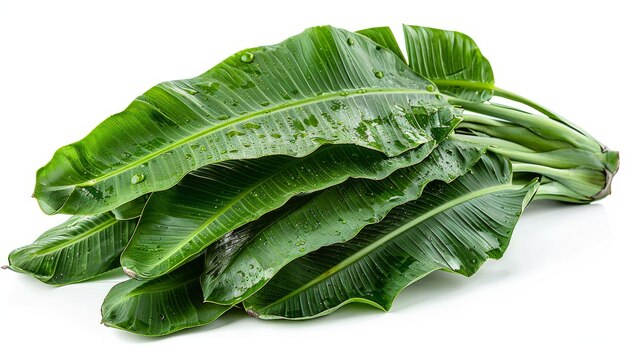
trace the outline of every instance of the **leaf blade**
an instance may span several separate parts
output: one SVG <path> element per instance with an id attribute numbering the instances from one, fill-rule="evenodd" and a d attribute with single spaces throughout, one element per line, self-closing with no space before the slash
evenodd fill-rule
<path id="1" fill-rule="evenodd" d="M 356 33 L 363 35 L 374 41 L 382 47 L 392 51 L 398 57 L 404 62 L 407 62 L 397 42 L 393 33 L 389 27 L 375 27 L 357 31 Z"/>
<path id="2" fill-rule="evenodd" d="M 82 140 L 59 149 L 49 163 L 38 171 L 35 194 L 44 212 L 86 214 L 110 210 L 141 195 L 171 187 L 190 171 L 205 165 L 232 159 L 246 159 L 278 154 L 300 157 L 310 153 L 322 145 L 349 143 L 381 151 L 392 157 L 431 140 L 417 121 L 423 117 L 412 113 L 412 105 L 426 106 L 428 115 L 444 110 L 452 114 L 452 108 L 443 100 L 438 100 L 432 92 L 426 91 L 427 81 L 414 73 L 389 51 L 375 49 L 375 44 L 364 37 L 332 27 L 314 27 L 277 45 L 251 49 L 235 54 L 202 75 L 192 79 L 168 82 L 157 85 L 133 101 L 126 110 L 107 119 Z M 252 62 L 242 62 L 242 55 L 254 54 Z M 296 137 L 303 132 L 310 136 L 305 138 Z M 364 123 L 379 121 L 376 127 Z M 346 44 L 350 37 L 357 45 Z M 379 79 L 374 72 L 385 72 Z M 385 143 L 391 137 L 398 142 Z"/>
<path id="3" fill-rule="evenodd" d="M 167 275 L 151 281 L 144 281 L 128 280 L 113 287 L 104 300 L 101 311 L 102 315 L 102 323 L 108 326 L 143 335 L 152 336 L 160 336 L 170 334 L 185 329 L 209 324 L 226 312 L 231 306 L 216 305 L 203 303 L 202 295 L 198 280 L 202 270 L 202 260 L 190 262 L 190 263 Z"/>
<path id="4" fill-rule="evenodd" d="M 398 170 L 385 179 L 375 181 L 362 179 L 354 179 L 312 195 L 307 201 L 282 217 L 272 218 L 259 224 L 260 228 L 244 228 L 245 231 L 257 231 L 245 242 L 231 241 L 230 237 L 226 237 L 217 244 L 219 251 L 214 247 L 207 249 L 207 272 L 202 279 L 205 300 L 217 303 L 228 304 L 241 302 L 265 285 L 276 272 L 290 261 L 320 247 L 347 240 L 357 234 L 359 229 L 369 224 L 380 221 L 386 212 L 405 202 L 411 201 L 419 197 L 424 186 L 434 180 L 450 181 L 466 172 L 480 157 L 484 151 L 483 147 L 456 141 L 446 140 L 430 154 L 428 158 L 416 165 Z M 232 252 L 238 250 L 237 254 L 231 258 L 220 251 Z M 236 230 L 231 237 L 241 236 L 240 232 Z M 213 260 L 214 256 L 218 256 L 220 260 Z"/>
<path id="5" fill-rule="evenodd" d="M 223 235 L 281 206 L 290 198 L 298 194 L 318 191 L 340 183 L 350 178 L 382 179 L 397 169 L 413 165 L 422 161 L 443 137 L 449 133 L 459 120 L 453 117 L 447 126 L 442 126 L 438 122 L 424 121 L 422 125 L 431 127 L 439 133 L 432 135 L 433 140 L 397 156 L 389 158 L 377 151 L 352 145 L 327 145 L 308 155 L 298 158 L 283 156 L 274 156 L 251 160 L 232 160 L 204 167 L 189 174 L 180 183 L 169 190 L 153 194 L 144 209 L 141 220 L 133 238 L 122 255 L 122 264 L 129 275 L 138 279 L 150 279 L 166 273 L 190 260 Z"/>
<path id="6" fill-rule="evenodd" d="M 55 285 L 63 285 L 76 283 L 91 279 L 112 270 L 120 267 L 119 256 L 129 240 L 138 220 L 118 220 L 111 212 L 91 216 L 73 216 L 63 223 L 45 232 L 31 244 L 14 250 L 9 254 L 9 269 L 30 275 L 45 283 Z"/>
<path id="7" fill-rule="evenodd" d="M 471 101 L 483 102 L 489 100 L 493 95 L 495 79 L 490 63 L 482 54 L 475 42 L 468 36 L 462 33 L 418 26 L 404 25 L 404 32 L 409 62 L 409 66 L 417 73 L 432 80 L 443 93 Z"/>
<path id="8" fill-rule="evenodd" d="M 523 209 L 537 190 L 538 184 L 536 180 L 525 186 L 512 185 L 510 181 L 510 166 L 501 158 L 492 155 L 483 158 L 472 171 L 449 184 L 433 183 L 428 186 L 420 199 L 395 208 L 383 221 L 366 227 L 352 240 L 323 248 L 289 263 L 266 285 L 254 295 L 245 301 L 244 305 L 250 314 L 266 319 L 305 319 L 323 316 L 350 302 L 364 302 L 387 311 L 398 293 L 407 286 L 433 271 L 442 270 L 459 273 L 467 276 L 471 275 L 489 258 L 500 258 L 509 243 L 511 233 Z M 497 182 L 489 174 L 495 170 L 492 166 L 500 167 Z M 499 159 L 500 166 L 492 162 Z"/>
<path id="9" fill-rule="evenodd" d="M 140 217 L 146 203 L 150 195 L 151 194 L 147 194 L 133 200 L 127 203 L 123 204 L 116 208 L 111 210 L 117 220 L 125 220 L 134 219 Z"/>

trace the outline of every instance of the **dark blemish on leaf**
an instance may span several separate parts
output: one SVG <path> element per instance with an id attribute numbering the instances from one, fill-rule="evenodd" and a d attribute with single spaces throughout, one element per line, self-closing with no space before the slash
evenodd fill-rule
<path id="1" fill-rule="evenodd" d="M 250 316 L 255 318 L 259 318 L 259 314 L 256 312 L 252 310 L 248 309 L 247 311 L 246 309 L 246 313 Z"/>
<path id="2" fill-rule="evenodd" d="M 135 279 L 137 278 L 137 274 L 133 271 L 125 267 L 123 267 L 123 272 L 128 276 L 133 279 Z"/>

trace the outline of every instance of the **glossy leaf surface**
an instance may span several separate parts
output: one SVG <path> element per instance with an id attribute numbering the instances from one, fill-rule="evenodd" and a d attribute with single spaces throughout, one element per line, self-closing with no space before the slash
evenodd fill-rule
<path id="1" fill-rule="evenodd" d="M 380 49 L 384 48 L 390 50 L 405 62 L 407 62 L 397 42 L 393 33 L 389 27 L 376 27 L 357 31 L 356 33 L 363 35 L 369 38 L 381 46 L 376 48 Z"/>
<path id="2" fill-rule="evenodd" d="M 233 230 L 284 204 L 288 199 L 297 194 L 317 191 L 345 181 L 348 177 L 378 179 L 384 178 L 397 169 L 419 163 L 432 151 L 437 140 L 433 140 L 398 156 L 389 158 L 377 151 L 353 145 L 328 145 L 304 157 L 273 156 L 250 160 L 233 160 L 207 166 L 192 172 L 173 188 L 153 194 L 145 208 L 139 225 L 134 236 L 122 256 L 122 264 L 129 276 L 140 279 L 150 279 L 166 273 L 192 259 L 214 241 Z M 424 121 L 425 126 L 430 125 L 429 121 Z"/>
<path id="3" fill-rule="evenodd" d="M 325 315 L 350 302 L 363 302 L 387 311 L 397 294 L 409 284 L 436 270 L 455 272 L 468 276 L 473 274 L 487 258 L 500 258 L 508 245 L 512 231 L 521 213 L 536 191 L 538 184 L 536 180 L 524 187 L 511 184 L 511 170 L 509 161 L 489 153 L 470 172 L 449 184 L 434 182 L 428 185 L 419 199 L 395 208 L 381 222 L 365 227 L 353 240 L 325 247 L 289 263 L 260 290 L 243 303 L 249 314 L 266 319 L 280 318 L 303 319 Z"/>
<path id="4" fill-rule="evenodd" d="M 446 94 L 454 96 L 470 101 L 487 101 L 492 97 L 494 86 L 494 75 L 490 63 L 482 54 L 475 42 L 468 36 L 460 32 L 448 31 L 425 27 L 405 25 L 404 30 L 409 66 L 421 75 L 430 79 Z"/>
<path id="5" fill-rule="evenodd" d="M 125 220 L 132 219 L 140 217 L 144 207 L 150 195 L 151 194 L 147 194 L 139 197 L 112 210 L 111 211 L 117 219 L 121 220 Z"/>
<path id="6" fill-rule="evenodd" d="M 380 151 L 389 156 L 395 156 L 433 140 L 431 135 L 446 135 L 438 129 L 437 122 L 447 131 L 449 122 L 456 112 L 437 92 L 427 90 L 430 82 L 416 74 L 389 50 L 376 50 L 378 45 L 363 36 L 332 27 L 313 27 L 279 44 L 245 50 L 233 55 L 197 78 L 161 83 L 137 98 L 122 112 L 108 118 L 82 140 L 59 149 L 48 164 L 38 171 L 35 195 L 45 213 L 93 214 L 110 210 L 142 195 L 171 187 L 189 172 L 205 165 L 236 159 L 251 159 L 271 155 L 305 156 L 324 144 L 353 144 Z M 436 126 L 431 130 L 424 129 L 425 122 Z"/>
<path id="7" fill-rule="evenodd" d="M 609 149 L 584 130 L 551 110 L 521 95 L 494 86 L 493 73 L 487 60 L 483 57 L 475 43 L 466 35 L 450 31 L 412 26 L 405 26 L 405 33 L 411 67 L 437 84 L 444 94 L 456 96 L 448 101 L 474 114 L 464 114 L 464 121 L 455 132 L 470 135 L 463 139 L 488 144 L 492 150 L 510 159 L 514 164 L 516 173 L 526 173 L 543 178 L 536 198 L 556 200 L 575 203 L 587 203 L 601 199 L 610 194 L 612 180 L 619 166 L 619 154 Z M 499 103 L 485 103 L 492 95 L 524 105 L 539 113 L 531 113 Z M 449 77 L 442 73 L 449 67 L 464 66 L 459 75 Z M 371 38 L 378 41 L 376 36 Z"/>
<path id="8" fill-rule="evenodd" d="M 45 232 L 30 245 L 16 249 L 9 256 L 9 268 L 15 271 L 28 274 L 46 283 L 56 285 L 64 285 L 84 281 L 120 267 L 119 258 L 122 251 L 127 244 L 137 223 L 136 219 L 123 221 L 117 220 L 111 212 L 91 216 L 73 216 L 63 223 Z"/>
<path id="9" fill-rule="evenodd" d="M 377 181 L 360 179 L 354 179 L 310 196 L 306 201 L 290 212 L 258 224 L 258 228 L 244 228 L 245 235 L 236 231 L 226 237 L 207 252 L 207 271 L 202 282 L 206 301 L 231 305 L 240 302 L 262 287 L 279 269 L 292 260 L 316 249 L 352 238 L 364 226 L 381 220 L 386 213 L 395 207 L 419 197 L 424 186 L 434 180 L 450 181 L 463 174 L 480 158 L 485 149 L 465 143 L 447 140 L 435 149 L 428 158 L 416 165 L 398 170 L 385 179 Z M 253 233 L 246 243 L 239 240 L 238 236 L 249 236 Z"/>
<path id="10" fill-rule="evenodd" d="M 201 259 L 192 262 L 163 277 L 149 281 L 128 280 L 114 286 L 104 300 L 102 307 L 102 323 L 108 326 L 144 335 L 153 336 L 166 335 L 184 329 L 209 324 L 228 310 L 231 306 L 203 303 L 202 293 L 199 281 L 203 263 Z"/>

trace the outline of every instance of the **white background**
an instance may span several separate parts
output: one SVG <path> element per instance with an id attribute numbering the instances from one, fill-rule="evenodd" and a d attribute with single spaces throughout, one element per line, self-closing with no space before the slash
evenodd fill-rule
<path id="1" fill-rule="evenodd" d="M 64 218 L 44 216 L 31 196 L 37 169 L 47 162 L 56 148 L 81 138 L 105 117 L 121 110 L 136 96 L 160 81 L 191 77 L 200 74 L 234 52 L 247 47 L 276 43 L 310 26 L 328 24 L 352 30 L 389 24 L 400 35 L 402 22 L 458 30 L 472 35 L 492 63 L 498 85 L 544 103 L 574 121 L 613 149 L 626 151 L 624 92 L 626 86 L 625 23 L 622 9 L 608 1 L 557 4 L 527 1 L 509 5 L 504 2 L 444 1 L 292 1 L 280 5 L 264 0 L 246 2 L 239 0 L 202 2 L 120 1 L 92 2 L 49 1 L 3 1 L 0 7 L 0 184 L 4 185 L 0 201 L 0 263 L 5 264 L 7 255 L 15 247 L 27 244 L 48 228 Z M 387 350 L 397 347 L 420 350 L 447 349 L 571 349 L 626 350 L 626 279 L 624 274 L 626 174 L 617 174 L 611 197 L 586 207 L 533 202 L 517 227 L 509 250 L 501 261 L 490 261 L 472 278 L 442 273 L 427 277 L 402 293 L 389 314 L 361 306 L 349 306 L 328 317 L 306 322 L 266 322 L 250 318 L 235 310 L 212 325 L 161 339 L 140 337 L 100 325 L 100 304 L 107 292 L 121 277 L 62 288 L 48 287 L 31 278 L 8 271 L 0 271 L 0 349 L 94 350 L 289 349 Z"/>

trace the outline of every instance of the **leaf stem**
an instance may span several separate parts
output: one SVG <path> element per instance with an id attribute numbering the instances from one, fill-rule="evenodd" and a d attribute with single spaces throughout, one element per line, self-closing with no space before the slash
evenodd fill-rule
<path id="1" fill-rule="evenodd" d="M 575 130 L 579 133 L 583 135 L 592 140 L 605 149 L 604 145 L 590 135 L 581 128 L 576 125 L 568 120 L 560 116 L 554 112 L 543 106 L 533 101 L 522 96 L 507 90 L 494 86 L 493 91 L 495 96 L 501 97 L 506 99 L 520 103 L 532 108 L 537 111 L 543 114 L 551 119 L 559 122 Z"/>
<path id="2" fill-rule="evenodd" d="M 493 105 L 489 103 L 472 102 L 453 97 L 448 97 L 449 102 L 471 112 L 479 113 L 505 120 L 518 125 L 523 126 L 544 138 L 551 140 L 557 140 L 564 141 L 578 148 L 583 148 L 593 152 L 602 150 L 600 145 L 574 130 L 563 124 L 541 116 Z"/>
<path id="3" fill-rule="evenodd" d="M 474 102 L 449 96 L 448 102 L 464 109 L 463 120 L 456 129 L 453 138 L 488 145 L 489 150 L 504 156 L 512 161 L 514 172 L 521 180 L 533 175 L 543 177 L 537 199 L 546 198 L 575 203 L 587 203 L 607 196 L 610 192 L 611 181 L 619 166 L 619 153 L 607 149 L 595 140 L 558 117 L 543 116 L 530 113 L 504 105 L 485 102 Z M 499 94 L 518 102 L 525 99 L 517 95 L 500 89 Z M 550 114 L 550 111 L 534 103 L 526 101 L 530 107 L 539 106 L 542 113 Z"/>
<path id="4" fill-rule="evenodd" d="M 496 96 L 523 104 L 543 114 L 549 118 L 567 126 L 595 142 L 604 150 L 606 147 L 596 139 L 579 127 L 573 123 L 547 108 L 527 98 L 513 92 L 497 87 L 494 83 L 462 80 L 445 80 L 437 79 L 432 81 L 438 86 L 443 87 L 462 87 L 486 90 L 492 92 L 494 96 Z"/>
<path id="5" fill-rule="evenodd" d="M 462 134 L 455 134 L 450 136 L 450 138 L 463 141 L 477 143 L 483 145 L 490 145 L 490 148 L 494 146 L 497 148 L 519 151 L 524 152 L 534 152 L 533 150 L 519 144 L 506 140 L 498 138 L 486 136 L 485 137 L 472 135 Z"/>

